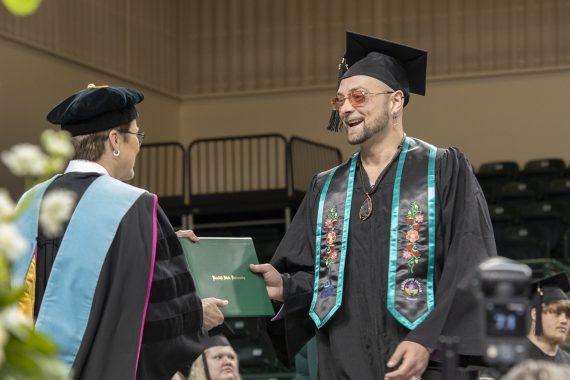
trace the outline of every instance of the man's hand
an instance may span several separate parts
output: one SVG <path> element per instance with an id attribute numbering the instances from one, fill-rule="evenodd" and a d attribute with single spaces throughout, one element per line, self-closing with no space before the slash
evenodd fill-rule
<path id="1" fill-rule="evenodd" d="M 229 301 L 211 297 L 209 298 L 205 298 L 201 300 L 202 304 L 203 312 L 203 325 L 208 331 L 215 327 L 222 324 L 224 320 L 224 317 L 220 309 L 228 304 Z"/>
<path id="2" fill-rule="evenodd" d="M 282 302 L 284 301 L 283 294 L 283 281 L 281 276 L 279 272 L 270 264 L 257 264 L 259 265 L 250 264 L 250 270 L 255 273 L 259 273 L 263 275 L 264 280 L 268 294 L 270 299 Z"/>
<path id="3" fill-rule="evenodd" d="M 192 230 L 178 230 L 180 231 L 176 231 L 176 235 L 180 238 L 187 238 L 194 242 L 198 242 L 200 240 L 199 239 Z"/>
<path id="4" fill-rule="evenodd" d="M 414 376 L 421 376 L 427 367 L 430 354 L 427 348 L 417 343 L 409 341 L 402 341 L 397 347 L 394 353 L 389 360 L 387 364 L 388 367 L 395 367 L 400 363 L 399 369 L 386 373 L 384 380 L 408 380 Z"/>

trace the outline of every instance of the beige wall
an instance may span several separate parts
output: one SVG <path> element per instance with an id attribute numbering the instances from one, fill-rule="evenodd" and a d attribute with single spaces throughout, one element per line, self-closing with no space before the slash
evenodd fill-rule
<path id="1" fill-rule="evenodd" d="M 124 86 L 134 86 L 143 90 L 145 94 L 145 100 L 139 108 L 141 126 L 148 134 L 148 141 L 170 141 L 178 139 L 180 120 L 180 100 L 158 93 L 76 64 L 64 60 L 51 55 L 0 37 L 0 130 L 2 134 L 0 141 L 0 151 L 4 150 L 16 143 L 27 142 L 37 143 L 42 130 L 51 126 L 46 120 L 47 113 L 60 101 L 74 92 L 84 88 L 88 83 L 109 84 Z M 13 194 L 19 192 L 21 188 L 20 183 L 8 173 L 3 164 L 0 164 L 0 187 L 8 187 Z"/>
<path id="2" fill-rule="evenodd" d="M 570 86 L 570 71 L 561 71 L 429 81 L 427 97 L 414 96 L 405 113 L 404 126 L 409 134 L 425 139 L 439 146 L 456 146 L 463 150 L 477 168 L 482 162 L 512 159 L 522 163 L 530 159 L 544 157 L 562 157 L 568 164 L 570 156 L 567 146 L 570 110 L 567 104 L 567 90 Z M 287 136 L 296 135 L 342 148 L 344 155 L 348 156 L 354 149 L 346 144 L 342 134 L 327 133 L 324 129 L 329 116 L 328 99 L 334 91 L 332 84 L 329 89 L 274 93 L 260 93 L 187 99 L 183 101 L 143 87 L 146 97 L 140 108 L 140 124 L 148 134 L 148 142 L 177 140 L 186 145 L 191 141 L 198 138 L 259 133 L 281 133 Z M 50 125 L 44 120 L 47 112 L 60 100 L 91 82 L 141 87 L 6 39 L 0 38 L 0 129 L 3 133 L 0 148 L 5 149 L 15 143 L 25 141 L 36 142 L 40 131 Z M 2 183 L 9 182 L 6 170 L 2 169 Z"/>
<path id="3" fill-rule="evenodd" d="M 485 162 L 497 160 L 515 160 L 522 164 L 529 159 L 547 157 L 561 157 L 569 164 L 570 154 L 568 149 L 570 109 L 567 104 L 567 90 L 570 86 L 570 71 L 562 71 L 429 81 L 427 97 L 414 96 L 405 111 L 404 126 L 409 134 L 429 141 L 439 146 L 457 146 L 466 153 L 476 167 Z M 295 135 L 339 147 L 347 157 L 355 149 L 345 143 L 343 134 L 328 133 L 324 130 L 329 114 L 328 99 L 335 90 L 332 85 L 330 89 L 322 90 L 210 97 L 181 100 L 142 87 L 147 99 L 140 106 L 140 125 L 148 134 L 148 142 L 177 140 L 186 145 L 196 138 L 263 133 L 281 133 L 288 137 Z M 44 120 L 47 112 L 60 100 L 91 82 L 133 86 L 132 84 L 0 37 L 0 128 L 3 137 L 0 143 L 0 151 L 18 142 L 36 142 L 40 131 L 50 125 Z M 22 186 L 1 166 L 0 170 L 1 186 L 7 186 L 16 194 Z"/>
<path id="4" fill-rule="evenodd" d="M 404 123 L 409 133 L 427 139 L 440 146 L 457 146 L 465 152 L 477 168 L 484 162 L 503 160 L 514 160 L 522 164 L 530 159 L 552 157 L 562 157 L 568 165 L 570 161 L 570 151 L 567 146 L 570 136 L 570 109 L 566 92 L 570 85 L 570 70 L 565 72 L 503 76 L 443 81 L 428 82 L 428 96 L 424 98 L 418 97 L 414 98 Z"/>
<path id="5" fill-rule="evenodd" d="M 441 147 L 455 146 L 460 148 L 477 168 L 481 163 L 498 160 L 517 160 L 521 165 L 529 159 L 551 157 L 562 157 L 566 163 L 570 163 L 570 152 L 568 148 L 570 111 L 566 93 L 570 85 L 570 71 L 560 72 L 509 75 L 450 80 L 435 80 L 428 82 L 427 97 L 414 96 L 404 112 L 404 127 L 409 135 L 425 139 Z M 287 136 L 296 135 L 340 147 L 345 157 L 356 149 L 344 142 L 343 133 L 336 134 L 324 131 L 329 116 L 328 99 L 335 90 L 325 90 L 275 94 L 240 96 L 185 101 L 182 107 L 182 119 L 181 140 L 186 141 L 198 138 L 255 133 L 281 133 Z"/>
<path id="6" fill-rule="evenodd" d="M 344 143 L 344 136 L 340 134 L 328 133 L 325 129 L 330 113 L 328 99 L 335 88 L 331 87 L 329 91 L 286 92 L 281 94 L 261 94 L 188 100 L 183 103 L 182 110 L 183 127 L 181 131 L 181 140 L 188 141 L 200 138 L 251 134 L 272 133 L 280 133 L 287 137 L 295 135 L 323 143 L 341 147 Z"/>

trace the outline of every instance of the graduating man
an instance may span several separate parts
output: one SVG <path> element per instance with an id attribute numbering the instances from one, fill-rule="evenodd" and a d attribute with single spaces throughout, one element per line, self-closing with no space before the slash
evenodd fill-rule
<path id="1" fill-rule="evenodd" d="M 534 284 L 531 313 L 531 326 L 528 338 L 530 343 L 529 350 L 529 358 L 537 360 L 543 360 L 570 365 L 570 355 L 559 346 L 566 341 L 570 326 L 570 300 L 566 294 L 570 289 L 570 284 L 565 272 L 539 280 Z"/>
<path id="2" fill-rule="evenodd" d="M 478 314 L 467 300 L 456 296 L 458 283 L 483 260 L 497 253 L 486 202 L 469 162 L 457 148 L 439 149 L 418 139 L 407 137 L 403 126 L 404 107 L 410 101 L 410 93 L 425 95 L 427 53 L 417 49 L 353 33 L 347 33 L 347 49 L 336 97 L 332 99 L 333 114 L 329 128 L 337 131 L 339 122 L 346 130 L 348 142 L 361 148 L 347 162 L 314 177 L 301 206 L 270 264 L 252 266 L 252 270 L 263 274 L 271 298 L 285 303 L 280 313 L 284 316 L 287 347 L 290 356 L 316 331 L 318 358 L 318 375 L 320 379 L 371 379 L 408 380 L 414 376 L 430 379 L 439 378 L 437 344 L 441 335 L 460 336 L 460 359 L 480 354 Z"/>
<path id="3" fill-rule="evenodd" d="M 74 379 L 170 379 L 177 370 L 186 372 L 192 362 L 202 350 L 203 327 L 210 328 L 223 322 L 223 316 L 217 306 L 224 306 L 225 301 L 214 299 L 200 300 L 196 294 L 192 277 L 188 271 L 178 238 L 157 201 L 157 196 L 121 182 L 134 176 L 134 164 L 144 137 L 138 126 L 135 105 L 144 100 L 141 92 L 128 88 L 91 85 L 61 102 L 48 115 L 48 120 L 71 133 L 76 155 L 63 174 L 40 184 L 22 196 L 21 203 L 28 206 L 18 222 L 29 243 L 30 250 L 14 265 L 14 286 L 25 284 L 25 296 L 20 305 L 22 310 L 35 319 L 35 327 L 53 339 L 60 349 L 60 357 L 71 368 Z M 40 208 L 49 195 L 63 192 L 74 200 L 72 214 L 59 231 L 41 223 Z M 181 234 L 197 239 L 189 230 Z"/>

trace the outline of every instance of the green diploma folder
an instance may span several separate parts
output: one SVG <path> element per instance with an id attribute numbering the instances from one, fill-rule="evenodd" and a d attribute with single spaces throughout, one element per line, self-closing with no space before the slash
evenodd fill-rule
<path id="1" fill-rule="evenodd" d="M 258 260 L 253 243 L 252 238 L 211 238 L 203 237 L 195 243 L 186 238 L 180 238 L 187 264 L 194 280 L 198 295 L 202 298 L 213 297 L 229 300 L 228 305 L 220 309 L 226 317 L 274 316 L 274 310 L 266 290 L 265 284 L 261 275 L 251 272 L 248 264 L 257 264 Z"/>

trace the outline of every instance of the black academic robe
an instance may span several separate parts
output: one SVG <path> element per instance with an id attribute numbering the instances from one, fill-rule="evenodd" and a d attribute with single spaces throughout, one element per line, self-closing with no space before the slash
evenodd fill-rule
<path id="1" fill-rule="evenodd" d="M 553 356 L 549 355 L 545 353 L 537 346 L 528 339 L 529 345 L 529 359 L 538 360 L 543 360 L 560 364 L 570 365 L 570 354 L 569 354 L 561 348 L 558 348 L 557 353 Z"/>
<path id="2" fill-rule="evenodd" d="M 181 246 L 165 214 L 158 205 L 156 254 L 149 301 L 143 328 L 142 323 L 151 267 L 151 253 L 153 242 L 152 222 L 155 196 L 145 192 L 135 202 L 125 215 L 121 222 L 107 254 L 98 280 L 86 329 L 73 365 L 74 378 L 85 380 L 116 379 L 133 379 L 137 368 L 137 379 L 157 380 L 162 379 L 169 380 L 176 371 L 186 372 L 194 360 L 202 352 L 202 303 L 196 294 L 192 278 L 187 269 Z M 48 239 L 40 228 L 38 237 L 34 315 L 38 315 L 43 295 L 63 236 Z M 80 198 L 99 174 L 74 172 L 59 177 L 47 188 L 46 193 L 57 188 L 72 190 Z M 138 358 L 140 331 L 144 331 Z M 89 254 L 89 246 L 84 251 L 77 254 Z"/>
<path id="3" fill-rule="evenodd" d="M 365 170 L 361 181 L 358 169 L 355 178 L 346 261 L 342 305 L 327 323 L 317 331 L 319 379 L 382 379 L 387 370 L 386 363 L 398 344 L 404 340 L 416 342 L 431 349 L 437 348 L 439 336 L 445 335 L 461 337 L 459 353 L 463 355 L 481 355 L 480 332 L 480 319 L 473 297 L 458 296 L 458 283 L 476 269 L 481 261 L 496 254 L 493 232 L 485 199 L 468 160 L 456 149 L 438 149 L 436 161 L 436 211 L 437 215 L 434 287 L 435 291 L 435 308 L 423 322 L 411 332 L 395 320 L 387 309 L 387 274 L 389 252 L 392 193 L 397 164 L 396 156 L 378 179 L 378 189 L 373 195 L 373 213 L 367 221 L 359 220 L 359 209 L 365 199 L 362 184 L 370 191 Z M 287 349 L 290 357 L 315 331 L 315 326 L 307 315 L 313 294 L 316 220 L 319 198 L 326 176 L 321 173 L 314 178 L 301 205 L 271 262 L 284 276 L 284 308 Z M 404 170 L 404 176 L 412 174 Z"/>

